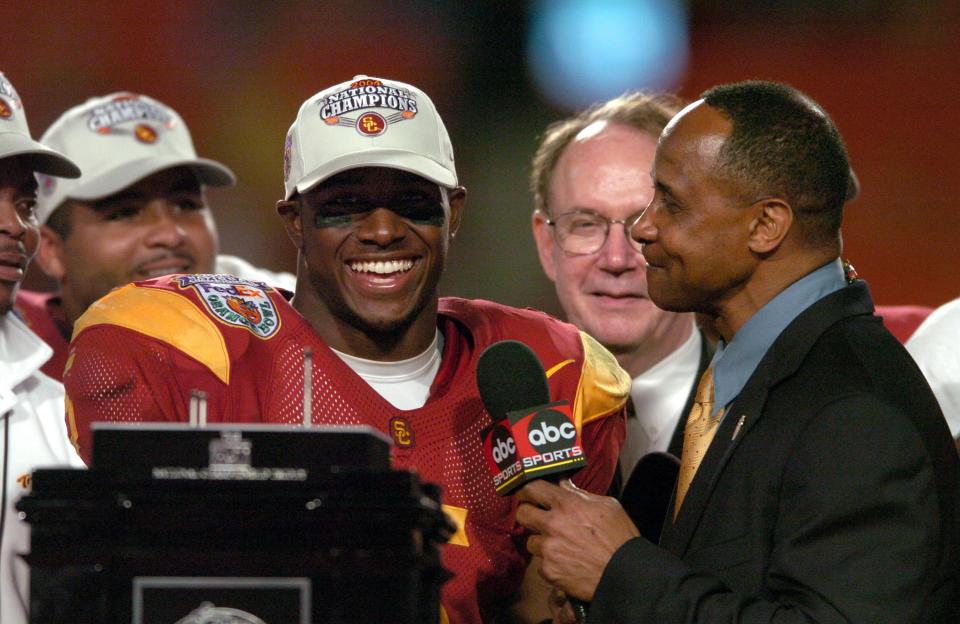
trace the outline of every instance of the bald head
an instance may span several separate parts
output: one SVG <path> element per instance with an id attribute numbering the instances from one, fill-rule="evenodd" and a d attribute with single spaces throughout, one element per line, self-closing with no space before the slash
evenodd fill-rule
<path id="1" fill-rule="evenodd" d="M 722 174 L 737 182 L 751 198 L 778 197 L 789 203 L 796 215 L 798 227 L 808 242 L 815 244 L 832 244 L 837 240 L 842 219 L 842 210 L 850 181 L 850 170 L 844 143 L 832 120 L 820 106 L 806 95 L 786 85 L 756 81 L 718 86 L 703 93 L 703 102 L 730 120 L 731 130 L 719 156 L 718 167 Z"/>

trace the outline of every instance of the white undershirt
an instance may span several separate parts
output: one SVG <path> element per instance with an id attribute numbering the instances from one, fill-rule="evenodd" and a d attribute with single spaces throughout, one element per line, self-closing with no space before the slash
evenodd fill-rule
<path id="1" fill-rule="evenodd" d="M 392 362 L 383 362 L 360 358 L 331 349 L 338 356 L 356 373 L 370 385 L 374 390 L 395 407 L 402 410 L 411 410 L 424 406 L 428 397 L 430 388 L 438 372 L 441 359 L 441 343 L 440 334 L 438 330 L 430 347 L 422 353 L 409 359 Z"/>
<path id="2" fill-rule="evenodd" d="M 700 358 L 702 337 L 694 324 L 692 334 L 680 347 L 649 369 L 632 380 L 631 395 L 636 416 L 627 419 L 626 437 L 620 455 L 621 482 L 625 484 L 637 462 L 648 453 L 667 450 L 672 436 L 696 379 Z"/>

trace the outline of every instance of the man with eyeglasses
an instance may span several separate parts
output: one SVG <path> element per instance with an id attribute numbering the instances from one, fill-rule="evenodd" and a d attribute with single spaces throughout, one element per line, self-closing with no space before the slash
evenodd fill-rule
<path id="1" fill-rule="evenodd" d="M 442 552 L 444 566 L 455 575 L 441 590 L 441 623 L 537 622 L 550 615 L 545 594 L 524 545 L 526 534 L 515 522 L 516 499 L 497 496 L 482 448 L 481 432 L 492 422 L 477 392 L 477 358 L 489 344 L 506 339 L 522 340 L 534 350 L 549 373 L 550 398 L 573 404 L 588 465 L 573 478 L 581 488 L 602 494 L 610 486 L 624 432 L 623 409 L 630 380 L 603 346 L 570 326 L 535 311 L 514 309 L 492 303 L 437 296 L 437 287 L 465 202 L 466 190 L 458 184 L 449 134 L 429 97 L 414 86 L 385 79 L 359 76 L 316 94 L 304 103 L 286 138 L 284 158 L 285 195 L 276 207 L 298 252 L 297 284 L 292 300 L 265 284 L 221 275 L 175 275 L 127 285 L 94 304 L 77 323 L 65 380 L 71 413 L 71 428 L 84 457 L 90 454 L 89 423 L 96 420 L 186 421 L 191 388 L 207 392 L 209 422 L 303 422 L 305 347 L 313 351 L 312 411 L 316 425 L 371 425 L 394 439 L 393 462 L 397 468 L 415 468 L 424 480 L 442 486 L 444 508 L 458 528 Z"/>
<path id="2" fill-rule="evenodd" d="M 633 379 L 627 423 L 627 436 L 620 457 L 617 496 L 646 536 L 656 541 L 662 522 L 667 498 L 673 486 L 672 472 L 648 454 L 668 451 L 679 458 L 684 437 L 681 416 L 689 411 L 696 383 L 712 357 L 712 346 L 696 327 L 693 314 L 663 311 L 652 302 L 647 293 L 646 264 L 637 244 L 626 234 L 630 224 L 654 197 L 650 172 L 659 133 L 680 107 L 675 97 L 634 93 L 617 98 L 548 127 L 532 163 L 531 186 L 536 201 L 531 223 L 542 267 L 553 283 L 567 318 L 610 350 Z"/>

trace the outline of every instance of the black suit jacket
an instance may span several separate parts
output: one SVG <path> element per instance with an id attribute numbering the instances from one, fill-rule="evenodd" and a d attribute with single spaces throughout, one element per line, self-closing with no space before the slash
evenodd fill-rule
<path id="1" fill-rule="evenodd" d="M 687 416 L 693 404 L 699 380 L 711 361 L 716 348 L 701 331 L 701 347 L 697 372 L 666 452 L 671 456 L 665 458 L 662 453 L 652 453 L 642 458 L 635 466 L 622 489 L 619 482 L 619 469 L 611 489 L 644 537 L 653 542 L 658 542 L 676 481 L 683 444 L 684 432 Z M 632 410 L 632 402 L 627 409 Z M 642 418 L 643 414 L 635 416 Z"/>
<path id="2" fill-rule="evenodd" d="M 702 622 L 917 624 L 958 623 L 958 564 L 960 476 L 956 451 L 935 398 L 909 355 L 874 315 L 867 284 L 857 281 L 809 307 L 778 337 L 726 414 L 688 492 L 675 524 L 667 521 L 659 547 L 640 537 L 628 542 L 613 555 L 596 590 L 590 613 L 590 624 L 621 622 L 666 624 Z"/>

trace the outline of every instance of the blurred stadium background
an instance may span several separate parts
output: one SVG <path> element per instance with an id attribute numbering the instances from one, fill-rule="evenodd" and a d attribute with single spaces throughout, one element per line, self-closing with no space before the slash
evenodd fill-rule
<path id="1" fill-rule="evenodd" d="M 220 231 L 222 249 L 273 269 L 293 270 L 295 256 L 273 208 L 282 191 L 282 144 L 300 103 L 318 90 L 364 72 L 414 83 L 431 95 L 448 125 L 456 153 L 458 172 L 469 193 L 463 227 L 454 244 L 442 292 L 558 311 L 551 286 L 539 270 L 529 229 L 531 198 L 526 186 L 530 160 L 544 126 L 575 109 L 633 88 L 667 89 L 690 99 L 713 84 L 759 77 L 787 82 L 809 93 L 833 116 L 844 136 L 864 191 L 847 212 L 844 227 L 845 253 L 871 285 L 878 303 L 938 305 L 960 294 L 960 157 L 960 66 L 960 3 L 952 1 L 840 0 L 708 0 L 374 1 L 307 1 L 167 0 L 155 3 L 123 1 L 8 0 L 4 2 L 0 67 L 24 98 L 33 134 L 38 137 L 62 111 L 90 97 L 124 89 L 149 94 L 175 107 L 189 123 L 199 153 L 230 165 L 240 178 L 237 187 L 209 193 Z M 35 271 L 28 278 L 29 288 L 49 286 Z"/>

